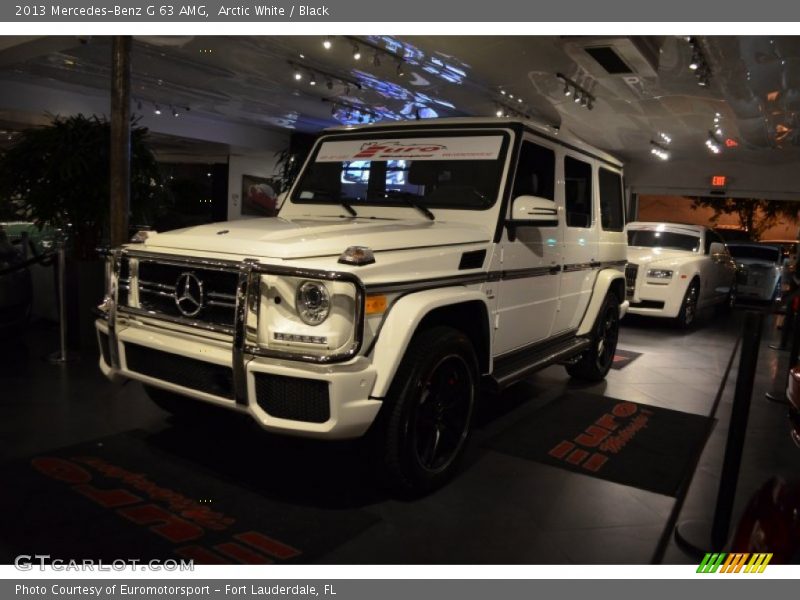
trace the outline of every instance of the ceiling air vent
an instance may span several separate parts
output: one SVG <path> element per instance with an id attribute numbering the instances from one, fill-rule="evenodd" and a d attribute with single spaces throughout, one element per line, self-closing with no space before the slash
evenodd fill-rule
<path id="1" fill-rule="evenodd" d="M 594 47 L 588 47 L 584 48 L 587 53 L 604 68 L 606 72 L 613 75 L 620 74 L 629 74 L 634 72 L 611 46 L 596 46 Z"/>

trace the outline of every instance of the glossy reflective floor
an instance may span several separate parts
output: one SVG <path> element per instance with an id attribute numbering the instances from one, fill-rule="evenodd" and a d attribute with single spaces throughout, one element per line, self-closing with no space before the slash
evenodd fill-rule
<path id="1" fill-rule="evenodd" d="M 222 512 L 233 514 L 271 511 L 291 525 L 295 534 L 352 522 L 352 529 L 309 543 L 309 550 L 293 560 L 333 563 L 650 563 L 676 502 L 674 498 L 586 476 L 489 450 L 485 442 L 568 390 L 588 391 L 628 400 L 707 416 L 741 328 L 742 312 L 729 315 L 708 315 L 696 330 L 685 334 L 655 320 L 624 321 L 619 347 L 643 354 L 622 370 L 612 370 L 604 383 L 586 387 L 572 384 L 561 367 L 550 367 L 481 406 L 476 433 L 460 476 L 441 491 L 413 501 L 393 498 L 370 483 L 360 443 L 327 444 L 270 437 L 246 422 L 224 415 L 199 429 L 178 424 L 151 403 L 138 383 L 114 387 L 100 376 L 93 356 L 58 367 L 42 359 L 56 347 L 57 333 L 54 327 L 38 324 L 0 360 L 0 462 L 11 465 L 74 444 L 102 439 L 130 440 L 179 469 L 184 486 Z M 771 475 L 800 476 L 800 452 L 790 441 L 784 407 L 763 400 L 782 355 L 766 347 L 778 336 L 771 319 L 766 322 L 734 515 L 739 515 L 748 497 Z M 716 494 L 736 374 L 735 361 L 716 416 L 719 420 L 704 451 L 679 519 L 710 518 Z M 70 517 L 56 501 L 42 510 L 52 514 L 25 511 L 26 526 L 35 531 L 41 523 L 68 522 Z M 19 538 L 0 532 L 0 551 L 5 562 L 24 549 L 47 553 L 47 548 L 20 548 Z M 4 493 L 26 503 L 26 481 L 4 481 Z M 695 563 L 670 541 L 665 547 L 665 563 Z M 124 467 L 144 473 L 153 465 L 143 460 Z"/>

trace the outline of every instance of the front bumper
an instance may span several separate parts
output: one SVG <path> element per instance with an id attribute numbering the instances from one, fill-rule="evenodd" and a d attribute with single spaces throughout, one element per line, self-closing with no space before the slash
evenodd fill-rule
<path id="1" fill-rule="evenodd" d="M 772 301 L 775 297 L 775 284 L 773 282 L 766 286 L 762 285 L 757 286 L 738 284 L 736 290 L 737 296 L 741 299 L 760 301 L 765 302 Z"/>
<path id="2" fill-rule="evenodd" d="M 190 332 L 163 328 L 132 320 L 119 320 L 111 336 L 107 319 L 97 319 L 96 326 L 101 351 L 100 366 L 103 373 L 112 380 L 128 378 L 195 399 L 247 414 L 266 430 L 292 435 L 330 439 L 346 439 L 363 436 L 377 415 L 383 402 L 368 398 L 376 377 L 375 369 L 365 357 L 356 357 L 347 362 L 321 365 L 236 353 L 230 341 L 197 336 Z M 244 373 L 245 386 L 234 385 L 234 372 Z"/>
<path id="3" fill-rule="evenodd" d="M 666 283 L 659 282 L 655 283 L 640 278 L 636 282 L 633 295 L 628 298 L 630 302 L 628 313 L 633 314 L 667 318 L 673 318 L 678 317 L 685 292 L 686 286 L 680 286 L 679 282 L 684 280 L 672 280 Z"/>

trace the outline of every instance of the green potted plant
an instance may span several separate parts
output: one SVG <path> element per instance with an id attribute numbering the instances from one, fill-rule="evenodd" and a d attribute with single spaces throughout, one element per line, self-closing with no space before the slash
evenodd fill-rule
<path id="1" fill-rule="evenodd" d="M 70 323 L 79 323 L 70 330 L 70 338 L 84 349 L 95 340 L 91 327 L 91 308 L 102 296 L 102 264 L 95 249 L 107 239 L 110 179 L 109 172 L 110 124 L 104 117 L 77 115 L 67 117 L 54 116 L 48 125 L 24 130 L 18 135 L 14 144 L 0 155 L 0 202 L 12 205 L 21 217 L 34 222 L 40 227 L 60 229 L 68 236 L 67 304 Z M 150 223 L 161 193 L 159 165 L 147 142 L 148 129 L 136 125 L 134 120 L 131 133 L 131 210 L 130 219 L 132 223 Z"/>

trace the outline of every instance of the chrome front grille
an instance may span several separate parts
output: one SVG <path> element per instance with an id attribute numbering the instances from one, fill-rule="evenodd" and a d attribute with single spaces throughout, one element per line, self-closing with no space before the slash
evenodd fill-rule
<path id="1" fill-rule="evenodd" d="M 121 272 L 127 271 L 128 278 L 120 277 L 120 306 L 126 306 L 154 317 L 172 320 L 185 320 L 193 323 L 221 328 L 232 332 L 235 320 L 236 294 L 239 272 L 233 268 L 208 267 L 202 264 L 189 262 L 172 262 L 151 258 L 124 259 Z"/>
<path id="2" fill-rule="evenodd" d="M 636 280 L 638 273 L 639 266 L 636 264 L 628 263 L 625 268 L 626 292 L 626 296 L 629 298 L 633 297 L 634 295 Z"/>

